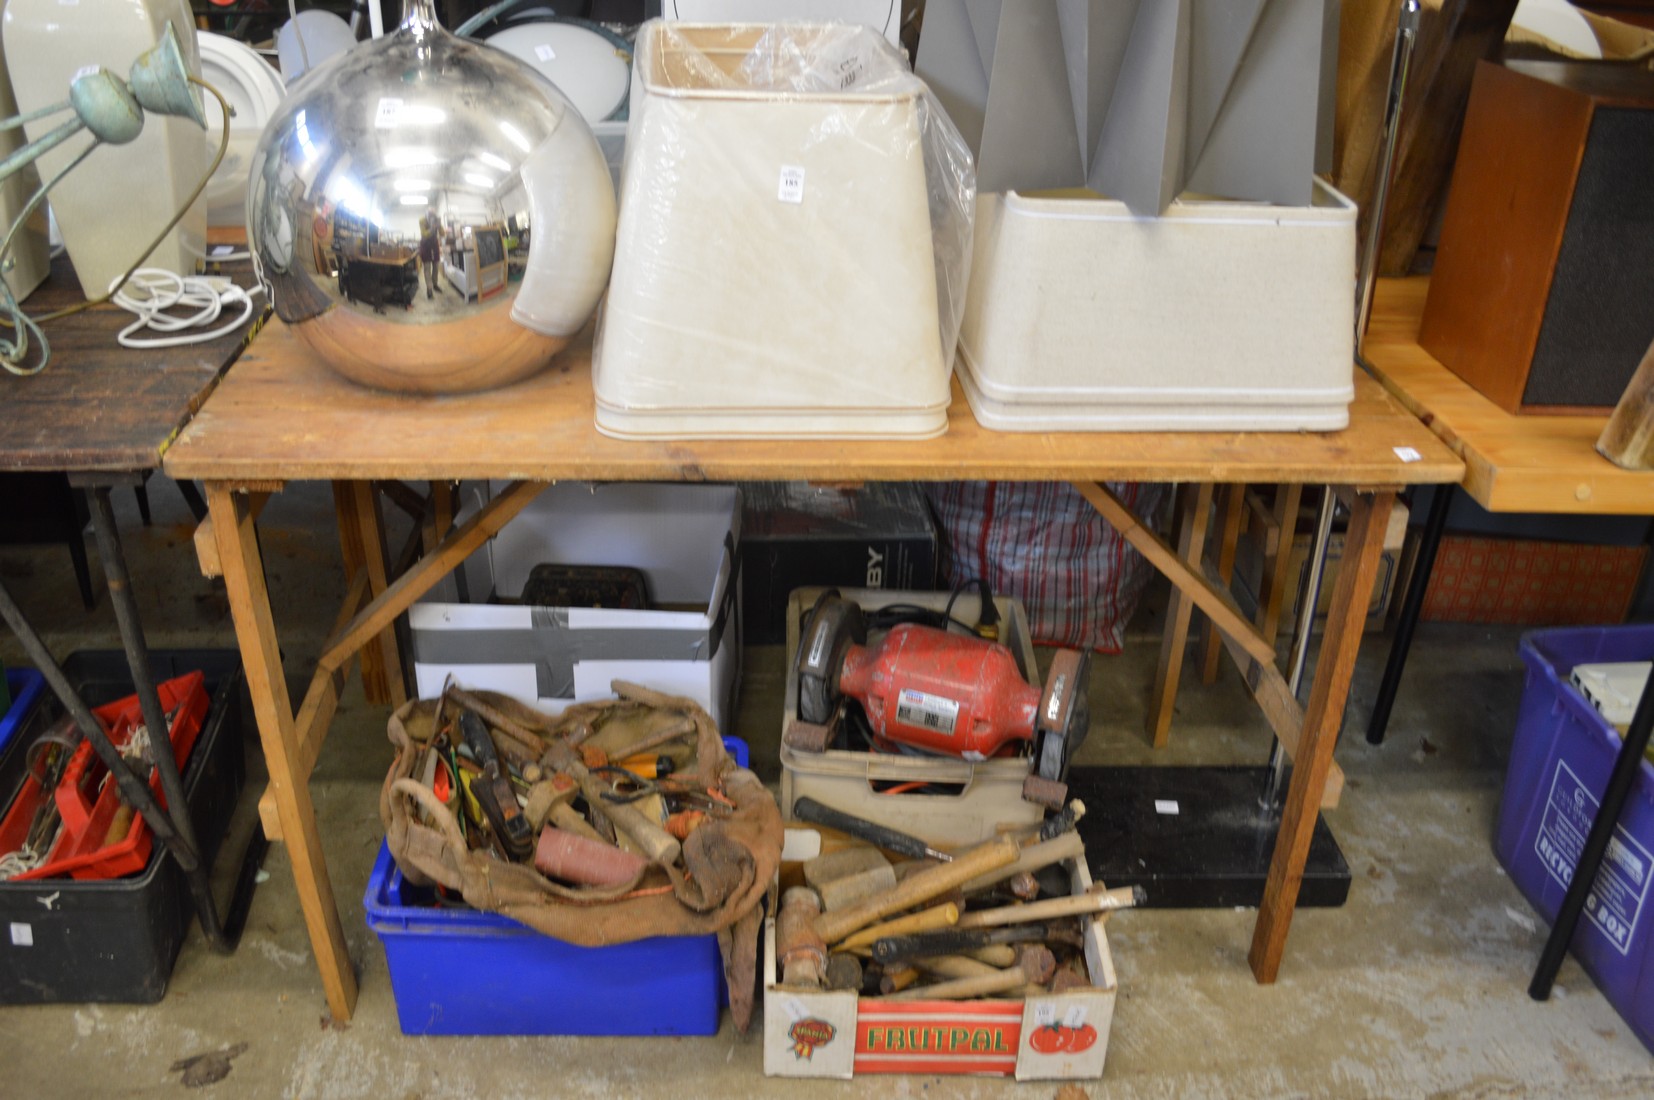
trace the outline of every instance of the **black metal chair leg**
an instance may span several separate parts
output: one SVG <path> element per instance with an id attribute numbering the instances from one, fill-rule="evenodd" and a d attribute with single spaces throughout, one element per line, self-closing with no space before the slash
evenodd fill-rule
<path id="1" fill-rule="evenodd" d="M 1436 486 L 1423 531 L 1419 551 L 1409 583 L 1366 735 L 1367 742 L 1374 745 L 1382 744 L 1420 614 L 1456 487 L 1452 485 Z"/>
<path id="2" fill-rule="evenodd" d="M 175 482 L 187 506 L 198 524 L 205 520 L 208 514 L 208 507 L 195 483 L 189 479 Z"/>
<path id="3" fill-rule="evenodd" d="M 153 731 L 170 728 L 160 704 L 146 642 L 141 627 L 136 597 L 132 590 L 107 485 L 87 489 L 92 521 L 119 629 L 145 725 Z M 170 846 L 186 876 L 204 935 L 215 952 L 228 954 L 236 946 L 225 934 L 210 890 L 209 869 L 201 863 L 197 854 L 201 851 L 190 814 L 178 763 L 163 733 L 152 756 L 166 798 L 176 842 Z"/>
<path id="4" fill-rule="evenodd" d="M 85 609 L 89 611 L 93 610 L 97 604 L 96 592 L 93 585 L 89 560 L 83 532 L 76 532 L 68 538 L 68 545 L 77 582 Z"/>

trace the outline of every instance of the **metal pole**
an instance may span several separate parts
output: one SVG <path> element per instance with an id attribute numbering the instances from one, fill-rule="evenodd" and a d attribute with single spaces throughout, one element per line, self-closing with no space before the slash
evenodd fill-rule
<path id="1" fill-rule="evenodd" d="M 1545 945 L 1528 991 L 1533 1000 L 1547 1000 L 1590 893 L 1624 805 L 1638 776 L 1654 725 L 1654 677 L 1650 677 L 1618 754 L 1591 829 L 1569 882 L 1568 888 Z"/>
<path id="2" fill-rule="evenodd" d="M 1404 0 L 1398 18 L 1388 95 L 1386 100 L 1382 150 L 1358 281 L 1355 327 L 1355 358 L 1365 366 L 1362 353 L 1370 311 L 1388 195 L 1391 184 L 1402 107 L 1409 78 L 1411 61 L 1421 20 L 1420 0 Z"/>
<path id="3" fill-rule="evenodd" d="M 4 585 L 0 582 L 0 615 L 19 640 L 30 660 L 42 674 L 53 692 L 114 778 L 123 799 L 135 809 L 186 870 L 199 865 L 199 858 L 192 846 L 183 843 L 167 814 L 158 805 L 144 779 L 136 774 L 109 739 L 101 724 L 75 691 L 57 662 L 24 616 Z"/>
<path id="4" fill-rule="evenodd" d="M 1294 644 L 1289 660 L 1289 688 L 1294 698 L 1298 698 L 1307 663 L 1314 618 L 1323 585 L 1326 560 L 1336 506 L 1336 494 L 1329 485 L 1324 491 L 1318 514 L 1316 530 L 1308 561 L 1309 570 L 1297 610 L 1294 631 Z M 1286 756 L 1281 743 L 1277 737 L 1272 743 L 1268 779 L 1260 803 L 1266 807 L 1275 805 L 1286 771 Z M 1291 548 L 1283 546 L 1280 552 L 1289 553 Z"/>
<path id="5" fill-rule="evenodd" d="M 87 488 L 92 524 L 138 701 L 149 734 L 151 763 L 155 766 L 178 838 L 193 853 L 200 852 L 165 713 L 161 706 L 130 580 L 107 486 Z M 193 867 L 180 863 L 186 873 L 204 933 L 215 950 L 226 953 L 234 947 L 225 939 L 212 898 L 207 868 L 192 858 Z"/>
<path id="6" fill-rule="evenodd" d="M 1380 745 L 1384 740 L 1394 701 L 1406 663 L 1456 487 L 1450 484 L 1436 486 L 1422 535 L 1418 554 L 1406 594 L 1366 735 L 1369 744 Z"/>

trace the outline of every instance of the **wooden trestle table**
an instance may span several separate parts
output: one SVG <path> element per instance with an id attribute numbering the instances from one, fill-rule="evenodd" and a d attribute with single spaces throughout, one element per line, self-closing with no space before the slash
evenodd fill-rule
<path id="1" fill-rule="evenodd" d="M 1335 766 L 1332 757 L 1394 493 L 1408 484 L 1459 482 L 1464 466 L 1434 435 L 1371 380 L 1358 372 L 1350 428 L 1336 433 L 994 433 L 977 425 L 956 386 L 946 435 L 927 441 L 762 440 L 642 442 L 608 439 L 594 430 L 589 333 L 537 378 L 491 393 L 434 399 L 364 390 L 333 375 L 281 324 L 273 320 L 232 369 L 165 457 L 172 477 L 206 481 L 210 518 L 196 539 L 204 570 L 224 576 L 270 777 L 262 814 L 268 834 L 287 843 L 300 900 L 332 1014 L 348 1019 L 358 991 L 319 837 L 308 781 L 354 657 L 360 654 L 369 696 L 397 702 L 403 692 L 393 624 L 398 616 L 522 509 L 546 483 L 568 479 L 685 481 L 797 479 L 832 482 L 976 479 L 1069 481 L 1219 629 L 1269 722 L 1295 763 L 1249 960 L 1259 982 L 1271 982 L 1278 973 L 1316 816 Z M 1277 668 L 1274 639 L 1263 637 L 1205 572 L 1144 526 L 1099 482 L 1120 480 L 1213 484 L 1282 483 L 1336 486 L 1352 508 L 1344 559 L 1308 704 L 1300 707 Z M 288 696 L 254 523 L 262 501 L 290 481 L 333 482 L 350 584 L 337 625 L 297 713 Z M 386 566 L 375 483 L 432 482 L 432 519 L 423 556 L 394 580 Z M 464 524 L 448 527 L 454 482 L 488 478 L 515 482 Z"/>

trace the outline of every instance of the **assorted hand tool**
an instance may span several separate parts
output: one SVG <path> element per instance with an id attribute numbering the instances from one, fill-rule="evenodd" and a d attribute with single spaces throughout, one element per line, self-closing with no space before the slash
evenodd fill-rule
<path id="1" fill-rule="evenodd" d="M 1073 894 L 1066 874 L 1052 884 L 1060 863 L 1084 860 L 1084 847 L 1072 826 L 1085 809 L 1076 802 L 1052 817 L 1045 828 L 1004 835 L 949 853 L 941 852 L 919 837 L 897 834 L 814 802 L 803 816 L 859 840 L 806 861 L 798 868 L 804 884 L 790 886 L 782 894 L 776 930 L 782 985 L 803 989 L 857 988 L 864 996 L 913 1001 L 1028 995 L 1089 984 L 1084 949 L 1086 923 L 1146 901 L 1141 888 L 1106 889 L 1099 886 Z M 911 859 L 891 866 L 885 852 L 908 853 Z M 946 863 L 926 855 L 927 851 L 949 856 Z"/>
<path id="2" fill-rule="evenodd" d="M 543 736 L 521 726 L 474 695 L 450 685 L 436 708 L 423 762 L 413 772 L 436 799 L 453 813 L 470 848 L 509 862 L 530 864 L 548 877 L 575 887 L 613 888 L 636 884 L 650 865 L 670 867 L 679 862 L 683 840 L 707 819 L 728 815 L 732 804 L 722 791 L 698 786 L 681 774 L 694 759 L 683 739 L 695 732 L 695 724 L 677 717 L 639 729 L 577 729 L 568 736 Z"/>

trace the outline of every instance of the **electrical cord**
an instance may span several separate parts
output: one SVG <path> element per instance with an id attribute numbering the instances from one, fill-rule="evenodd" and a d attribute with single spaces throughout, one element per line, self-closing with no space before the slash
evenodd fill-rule
<path id="1" fill-rule="evenodd" d="M 974 587 L 978 590 L 981 598 L 978 622 L 973 631 L 980 636 L 992 640 L 997 640 L 998 636 L 999 613 L 990 588 L 985 578 L 973 578 L 963 582 L 955 587 L 942 614 L 951 618 L 953 607 L 959 596 Z"/>
<path id="2" fill-rule="evenodd" d="M 113 283 L 108 293 L 37 317 L 30 317 L 22 311 L 9 287 L 0 278 L 0 329 L 13 329 L 18 335 L 13 339 L 0 338 L 0 365 L 12 374 L 26 377 L 39 373 L 50 362 L 50 345 L 40 327 L 44 323 L 78 313 L 111 300 L 187 214 L 203 193 L 227 152 L 234 109 L 216 87 L 191 75 L 188 81 L 210 93 L 219 101 L 222 111 L 221 136 L 215 156 L 196 186 L 174 216 L 149 244 L 129 270 Z M 5 257 L 17 229 L 45 196 L 50 188 L 99 146 L 94 142 L 36 193 L 12 227 L 0 249 L 0 262 Z M 31 339 L 40 345 L 41 359 L 37 365 L 25 368 L 19 365 L 27 355 Z"/>
<path id="3" fill-rule="evenodd" d="M 942 630 L 956 629 L 965 633 L 994 640 L 998 633 L 999 615 L 990 589 L 985 580 L 974 578 L 961 583 L 953 589 L 945 606 L 941 611 L 909 603 L 894 603 L 880 608 L 864 611 L 864 620 L 870 630 L 885 630 L 904 623 L 914 623 Z M 960 595 L 974 588 L 982 594 L 981 607 L 977 623 L 972 624 L 953 616 L 953 609 Z"/>
<path id="4" fill-rule="evenodd" d="M 298 21 L 298 15 L 296 0 L 289 0 L 288 4 L 290 15 L 290 19 L 299 48 L 305 73 L 308 73 L 312 68 L 302 28 Z"/>
<path id="5" fill-rule="evenodd" d="M 225 278 L 185 276 L 161 269 L 141 268 L 131 273 L 126 285 L 113 293 L 113 304 L 136 315 L 137 319 L 117 333 L 117 340 L 122 347 L 133 349 L 165 348 L 207 342 L 228 334 L 242 325 L 254 312 L 253 294 L 263 294 L 263 287 L 254 287 L 251 293 Z M 228 306 L 241 305 L 241 312 L 232 320 L 208 331 L 190 331 L 218 321 Z M 161 333 L 182 334 L 147 338 L 136 335 L 146 329 Z M 193 309 L 192 314 L 180 317 L 167 312 L 176 308 Z"/>

